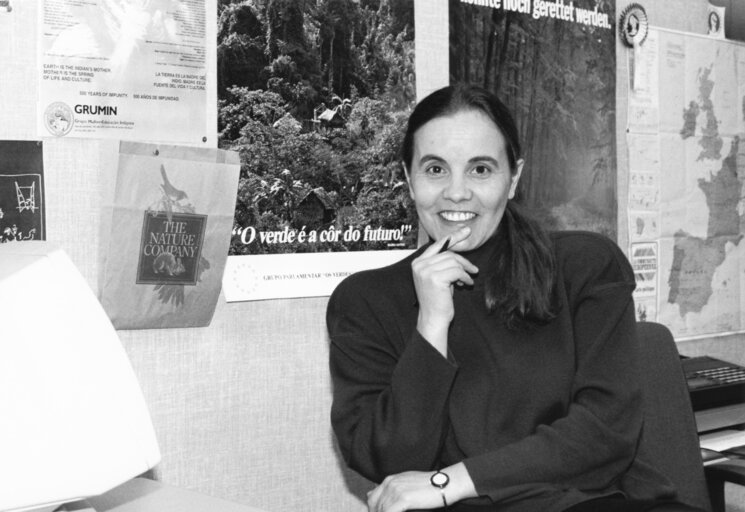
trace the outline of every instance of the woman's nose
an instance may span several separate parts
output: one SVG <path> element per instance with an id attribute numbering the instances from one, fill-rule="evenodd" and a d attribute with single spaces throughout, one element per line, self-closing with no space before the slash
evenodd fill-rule
<path id="1" fill-rule="evenodd" d="M 471 191 L 467 182 L 464 176 L 458 173 L 453 173 L 444 190 L 443 191 L 443 197 L 452 201 L 458 202 L 470 199 Z"/>

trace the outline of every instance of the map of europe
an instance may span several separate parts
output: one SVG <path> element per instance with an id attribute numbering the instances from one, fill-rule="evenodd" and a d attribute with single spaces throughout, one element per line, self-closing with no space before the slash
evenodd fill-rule
<path id="1" fill-rule="evenodd" d="M 684 113 L 684 124 L 680 132 L 683 139 L 693 137 L 696 132 L 696 121 L 702 111 L 705 116 L 707 125 L 702 128 L 703 135 L 697 139 L 701 149 L 698 159 L 721 161 L 721 168 L 708 180 L 699 178 L 698 185 L 705 195 L 709 214 L 709 219 L 706 239 L 692 236 L 682 229 L 675 233 L 673 261 L 670 271 L 668 302 L 680 305 L 680 315 L 685 315 L 689 312 L 700 312 L 707 303 L 712 293 L 712 280 L 715 270 L 724 262 L 726 243 L 739 244 L 743 236 L 740 232 L 740 216 L 737 209 L 740 198 L 741 183 L 738 178 L 737 159 L 739 138 L 733 139 L 727 156 L 722 160 L 723 141 L 718 132 L 718 123 L 711 95 L 714 85 L 711 79 L 711 68 L 704 68 L 699 75 L 700 93 L 700 103 L 693 100 Z"/>
<path id="2" fill-rule="evenodd" d="M 741 141 L 742 121 L 745 110 L 745 47 L 728 42 L 661 32 L 659 44 L 660 145 L 661 179 L 660 286 L 658 320 L 669 326 L 677 337 L 695 336 L 742 330 L 745 324 L 741 315 L 745 277 L 739 261 L 745 261 L 745 211 L 743 199 L 743 183 L 745 179 L 745 142 Z M 665 109 L 665 105 L 675 105 L 676 109 Z"/>

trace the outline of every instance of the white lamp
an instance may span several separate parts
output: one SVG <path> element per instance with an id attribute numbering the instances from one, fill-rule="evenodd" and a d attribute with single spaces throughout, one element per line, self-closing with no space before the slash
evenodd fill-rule
<path id="1" fill-rule="evenodd" d="M 160 454 L 151 420 L 138 382 L 114 328 L 87 283 L 64 252 L 44 242 L 11 242 L 0 245 L 0 489 L 0 511 L 52 510 L 61 504 L 101 494 L 146 471 L 159 462 Z"/>

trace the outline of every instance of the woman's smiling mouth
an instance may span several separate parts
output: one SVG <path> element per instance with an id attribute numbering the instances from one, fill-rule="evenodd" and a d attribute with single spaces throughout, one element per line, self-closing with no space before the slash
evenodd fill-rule
<path id="1" fill-rule="evenodd" d="M 451 222 L 463 222 L 468 221 L 476 217 L 476 214 L 472 212 L 456 211 L 443 211 L 438 214 L 445 220 Z"/>

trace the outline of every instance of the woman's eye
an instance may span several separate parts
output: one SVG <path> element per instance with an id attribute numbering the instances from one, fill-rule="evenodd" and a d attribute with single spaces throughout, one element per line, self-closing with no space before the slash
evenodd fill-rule
<path id="1" fill-rule="evenodd" d="M 485 177 L 491 174 L 491 170 L 488 166 L 482 165 L 477 165 L 472 169 L 472 173 L 477 176 L 481 177 Z"/>
<path id="2" fill-rule="evenodd" d="M 428 167 L 427 167 L 425 172 L 430 175 L 434 176 L 438 176 L 444 174 L 445 172 L 444 168 L 438 165 L 432 165 Z"/>

